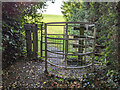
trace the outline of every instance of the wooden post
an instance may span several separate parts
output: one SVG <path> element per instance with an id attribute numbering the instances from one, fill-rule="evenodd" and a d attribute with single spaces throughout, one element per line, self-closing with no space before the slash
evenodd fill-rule
<path id="1" fill-rule="evenodd" d="M 24 25 L 26 36 L 26 44 L 27 54 L 28 58 L 31 58 L 32 50 L 32 44 L 31 35 L 32 25 L 30 24 L 26 24 Z"/>
<path id="2" fill-rule="evenodd" d="M 37 28 L 37 24 L 33 23 L 33 52 L 34 58 L 37 58 L 38 54 L 38 37 Z"/>

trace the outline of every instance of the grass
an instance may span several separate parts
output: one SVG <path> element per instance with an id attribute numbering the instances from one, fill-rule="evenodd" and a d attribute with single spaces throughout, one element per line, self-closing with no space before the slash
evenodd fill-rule
<path id="1" fill-rule="evenodd" d="M 51 14 L 43 14 L 43 19 L 42 22 L 44 22 L 44 23 L 48 23 L 48 22 L 65 22 L 65 20 L 62 15 L 51 15 Z M 63 26 L 49 26 L 47 27 L 47 32 L 48 34 L 63 34 L 64 27 Z M 55 35 L 49 35 L 49 37 L 54 37 L 54 38 L 57 38 L 60 37 L 60 36 L 55 36 Z M 39 50 L 40 50 L 40 41 L 39 41 L 38 46 L 39 46 Z M 44 45 L 45 46 L 45 44 L 43 44 L 43 49 L 45 49 Z M 38 36 L 39 36 L 39 39 L 40 39 L 40 31 Z M 38 52 L 38 55 L 40 55 L 40 51 Z M 52 40 L 52 41 L 51 40 L 48 41 L 55 42 Z M 43 37 L 43 40 L 44 40 L 44 37 Z M 43 55 L 44 55 L 44 52 L 43 52 Z M 63 37 L 61 36 L 61 37 Z M 43 31 L 44 32 L 44 31 Z M 57 42 L 58 42 L 58 41 Z"/>
<path id="2" fill-rule="evenodd" d="M 62 15 L 53 15 L 47 14 L 43 14 L 43 20 L 42 21 L 46 23 L 51 22 L 65 22 L 65 20 Z M 63 31 L 64 27 L 62 26 L 48 26 L 47 30 L 48 28 L 47 32 L 50 34 L 63 34 Z"/>
<path id="3" fill-rule="evenodd" d="M 43 14 L 43 20 L 42 21 L 46 23 L 51 22 L 64 22 L 65 21 L 62 15 L 55 15 L 47 14 Z"/>

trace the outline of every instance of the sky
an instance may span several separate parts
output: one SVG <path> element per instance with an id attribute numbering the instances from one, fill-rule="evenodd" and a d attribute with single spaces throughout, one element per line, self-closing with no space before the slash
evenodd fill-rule
<path id="1" fill-rule="evenodd" d="M 62 4 L 62 1 L 64 0 L 55 0 L 55 3 L 50 2 L 52 1 L 48 1 L 45 3 L 49 5 L 48 6 L 46 10 L 47 11 L 42 14 L 49 14 L 62 15 L 61 10 L 61 8 L 60 8 Z"/>

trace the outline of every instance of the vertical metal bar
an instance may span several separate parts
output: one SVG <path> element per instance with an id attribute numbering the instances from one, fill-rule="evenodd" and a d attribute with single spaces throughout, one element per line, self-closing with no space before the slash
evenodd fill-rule
<path id="1" fill-rule="evenodd" d="M 94 25 L 94 32 L 93 37 L 94 35 L 93 44 L 93 49 L 92 62 L 92 73 L 94 70 L 94 61 L 95 53 L 95 49 L 96 37 L 96 27 Z"/>
<path id="2" fill-rule="evenodd" d="M 36 55 L 38 58 L 38 25 L 36 23 Z"/>
<path id="3" fill-rule="evenodd" d="M 47 65 L 47 24 L 45 24 L 45 71 L 43 71 L 47 74 L 48 74 Z"/>
<path id="4" fill-rule="evenodd" d="M 87 33 L 86 34 L 86 38 L 84 42 L 85 42 L 85 54 L 86 52 L 86 51 L 87 45 L 86 47 L 88 39 L 87 36 L 88 36 Z M 88 24 L 86 24 L 86 32 L 87 32 L 89 32 L 88 29 Z M 84 63 L 86 66 L 86 55 L 84 57 Z"/>
<path id="5" fill-rule="evenodd" d="M 55 44 L 56 48 L 57 47 L 56 51 L 58 52 L 59 51 L 58 44 Z M 57 53 L 57 58 L 58 56 L 57 61 L 58 66 L 59 64 L 58 59 L 59 61 L 58 57 L 59 59 L 59 55 Z M 57 43 L 56 41 L 55 43 Z M 59 40 L 58 41 L 59 43 Z"/>
<path id="6" fill-rule="evenodd" d="M 63 38 L 66 38 L 65 37 L 65 27 L 64 25 L 64 30 L 63 35 L 64 33 Z M 64 39 L 63 40 L 63 52 L 64 54 Z M 64 59 L 64 55 L 63 54 L 63 59 Z"/>
<path id="7" fill-rule="evenodd" d="M 65 40 L 65 68 L 67 71 L 67 60 L 68 48 L 68 40 Z M 68 24 L 66 22 L 66 39 L 68 39 Z M 66 73 L 67 75 L 67 72 Z"/>
<path id="8" fill-rule="evenodd" d="M 42 47 L 43 39 L 42 32 L 43 28 L 43 23 L 41 26 L 41 51 L 40 49 L 41 53 L 41 58 L 43 55 L 42 51 L 44 51 L 42 49 L 44 48 Z"/>
<path id="9" fill-rule="evenodd" d="M 0 2 L 0 47 L 2 47 L 2 2 Z M 2 55 L 2 49 L 0 49 L 0 71 L 2 72 L 3 69 L 1 68 L 5 66 L 3 65 L 2 67 L 2 57 L 3 53 Z M 2 74 L 0 74 L 0 84 L 1 88 L 0 89 L 2 89 L 3 82 L 2 79 Z"/>

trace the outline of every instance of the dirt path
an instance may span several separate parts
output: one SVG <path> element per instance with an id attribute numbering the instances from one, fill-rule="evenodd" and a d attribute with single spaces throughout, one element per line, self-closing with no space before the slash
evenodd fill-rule
<path id="1" fill-rule="evenodd" d="M 4 72 L 3 77 L 3 86 L 6 88 L 10 87 L 15 88 L 13 87 L 32 88 L 36 88 L 41 87 L 39 88 L 46 87 L 45 84 L 47 82 L 49 83 L 50 81 L 51 83 L 52 79 L 54 83 L 56 83 L 56 81 L 55 79 L 54 81 L 53 79 L 53 77 L 49 76 L 45 76 L 44 72 L 45 68 L 44 69 L 45 63 L 46 62 L 41 62 L 41 60 L 34 61 L 33 59 L 32 61 L 26 60 L 21 60 L 23 61 L 19 60 L 21 61 L 15 63 L 11 66 L 7 68 L 2 72 Z M 88 71 L 85 69 L 83 70 L 79 69 L 81 70 L 70 69 L 72 70 L 67 70 L 67 76 L 68 76 L 72 77 L 77 78 L 73 76 L 77 76 L 81 78 L 80 81 L 83 77 L 82 76 Z M 60 69 L 56 67 L 52 66 L 49 63 L 48 66 L 48 70 L 50 73 L 54 73 L 56 75 L 60 75 L 65 76 L 65 71 L 64 69 Z M 65 63 L 62 63 L 61 62 L 62 58 L 61 60 L 59 59 L 52 59 L 50 60 L 56 64 L 59 63 L 59 64 L 61 63 L 61 65 L 65 65 Z M 63 58 L 62 57 L 60 54 L 59 56 L 55 54 L 52 54 L 48 53 L 49 56 L 54 56 Z M 53 50 L 56 50 L 54 49 L 56 48 L 52 47 Z M 48 84 L 48 88 L 50 86 L 52 86 Z M 64 84 L 65 86 L 67 85 L 65 84 Z M 56 86 L 54 87 L 59 87 L 57 86 Z M 53 87 L 54 85 L 53 83 Z M 88 69 L 89 71 L 89 68 Z M 60 86 L 60 83 L 59 84 Z M 58 84 L 56 84 L 55 84 L 56 85 Z"/>
<path id="2" fill-rule="evenodd" d="M 3 84 L 4 88 L 10 89 L 11 90 L 13 88 L 65 88 L 63 87 L 68 88 L 68 87 L 72 88 L 76 87 L 77 88 L 81 88 L 82 86 L 83 78 L 79 79 L 76 81 L 71 82 L 70 80 L 70 82 L 66 81 L 65 80 L 64 78 L 62 79 L 51 76 L 50 73 L 47 77 L 44 73 L 44 62 L 39 61 L 41 60 L 35 61 L 29 61 L 23 60 L 18 62 L 17 62 L 13 64 L 13 65 L 8 68 L 5 68 L 7 69 L 2 72 L 4 72 L 3 77 Z M 48 70 L 50 71 L 50 68 L 53 68 L 53 71 L 50 72 L 53 72 L 56 74 L 58 74 L 58 73 L 62 75 L 64 72 L 64 70 L 60 72 L 60 70 L 58 68 L 52 67 L 49 65 L 48 66 Z M 70 74 L 72 76 L 75 71 L 73 70 L 69 71 L 68 74 Z"/>
<path id="3" fill-rule="evenodd" d="M 12 90 L 10 89 L 17 88 L 65 88 L 69 87 L 74 88 L 76 84 L 76 87 L 81 87 L 80 81 L 82 81 L 82 80 L 69 83 L 67 80 L 67 82 L 62 79 L 54 77 L 50 75 L 46 76 L 44 73 L 44 62 L 40 63 L 42 62 L 38 60 L 39 61 L 24 61 L 26 60 L 18 62 L 17 62 L 13 64 L 13 65 L 8 68 L 5 68 L 7 69 L 2 72 L 4 72 L 3 75 L 3 87 Z"/>
<path id="4" fill-rule="evenodd" d="M 24 87 L 22 88 L 27 87 L 25 88 L 30 87 L 34 88 L 38 87 L 41 87 L 44 81 L 49 79 L 47 77 L 46 78 L 43 72 L 43 67 L 44 67 L 40 61 L 19 61 L 21 62 L 17 62 L 5 70 L 4 69 L 3 80 L 3 86 L 8 87 Z"/>
<path id="5" fill-rule="evenodd" d="M 65 71 L 65 69 L 61 69 L 57 67 L 53 66 L 52 67 L 49 63 L 48 65 L 48 71 L 55 74 L 56 75 L 61 76 L 59 75 L 65 76 L 66 74 L 67 77 L 74 78 L 79 78 L 77 77 L 82 78 L 84 77 L 82 77 L 83 75 L 84 74 L 90 72 L 91 72 L 91 67 L 88 67 L 86 70 L 85 68 L 81 69 L 70 69 Z M 48 58 L 48 60 L 54 64 L 58 65 L 65 66 L 65 62 L 64 59 L 66 58 L 63 58 L 63 55 L 56 54 L 54 53 L 48 52 L 48 57 L 58 57 L 56 58 Z M 49 46 L 48 49 L 50 51 L 60 51 L 58 48 L 52 47 Z M 73 65 L 74 68 L 76 66 L 74 65 Z M 71 66 L 72 67 L 72 63 Z M 68 66 L 70 66 L 69 64 Z"/>

